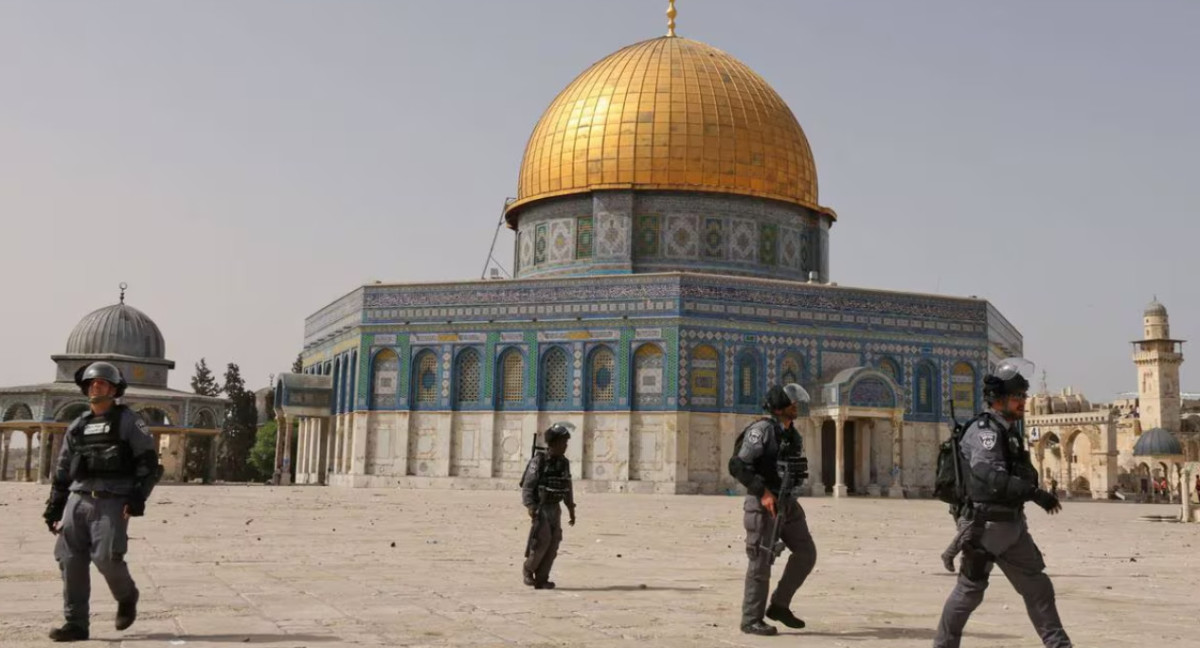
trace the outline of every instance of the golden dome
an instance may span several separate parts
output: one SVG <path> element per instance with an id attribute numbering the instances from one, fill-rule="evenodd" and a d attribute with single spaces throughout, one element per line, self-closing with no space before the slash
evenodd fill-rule
<path id="1" fill-rule="evenodd" d="M 819 207 L 815 165 L 805 133 L 784 101 L 760 76 L 729 54 L 700 42 L 671 36 L 642 41 L 619 50 L 588 68 L 560 93 L 538 121 L 527 144 L 519 176 L 518 198 L 505 210 L 511 226 L 520 207 L 538 199 L 602 189 L 628 189 L 706 191 L 754 196 L 790 202 L 834 216 L 833 211 Z"/>

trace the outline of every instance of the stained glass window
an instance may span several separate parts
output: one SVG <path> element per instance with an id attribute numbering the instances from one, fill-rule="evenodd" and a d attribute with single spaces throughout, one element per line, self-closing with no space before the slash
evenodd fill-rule
<path id="1" fill-rule="evenodd" d="M 428 405 L 436 403 L 438 394 L 437 385 L 437 361 L 433 352 L 427 350 L 420 353 L 414 363 L 414 391 L 416 395 L 415 401 L 419 405 Z"/>
<path id="2" fill-rule="evenodd" d="M 663 400 L 663 382 L 664 354 L 658 346 L 653 344 L 645 344 L 639 348 L 635 354 L 634 362 L 635 368 L 635 392 L 634 405 L 641 407 L 661 407 Z"/>
<path id="3" fill-rule="evenodd" d="M 615 391 L 615 360 L 613 352 L 606 347 L 601 347 L 592 354 L 590 366 L 590 382 L 589 397 L 591 404 L 609 404 L 614 401 Z"/>
<path id="4" fill-rule="evenodd" d="M 479 401 L 481 392 L 480 367 L 480 357 L 477 350 L 469 348 L 460 352 L 457 358 L 455 370 L 456 400 L 458 404 L 472 404 Z"/>
<path id="5" fill-rule="evenodd" d="M 390 409 L 396 406 L 396 402 L 399 368 L 399 358 L 395 352 L 389 349 L 385 349 L 376 354 L 374 360 L 372 382 L 372 409 Z"/>
<path id="6" fill-rule="evenodd" d="M 543 402 L 560 403 L 568 400 L 568 381 L 567 358 L 566 354 L 561 347 L 554 347 L 547 351 L 543 358 L 544 368 L 543 376 L 544 384 Z"/>
<path id="7" fill-rule="evenodd" d="M 524 364 L 522 355 L 515 349 L 510 349 L 503 354 L 501 361 L 501 370 L 502 374 L 501 387 L 501 399 L 502 405 L 517 405 L 524 401 Z"/>
<path id="8" fill-rule="evenodd" d="M 693 404 L 703 406 L 718 406 L 718 375 L 719 359 L 718 352 L 712 347 L 708 345 L 699 345 L 692 350 L 691 354 L 689 378 L 691 382 L 691 396 Z"/>

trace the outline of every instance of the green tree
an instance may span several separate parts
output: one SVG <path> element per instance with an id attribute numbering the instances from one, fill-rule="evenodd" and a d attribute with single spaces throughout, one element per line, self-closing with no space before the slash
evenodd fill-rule
<path id="1" fill-rule="evenodd" d="M 191 385 L 193 392 L 199 395 L 213 397 L 217 396 L 221 393 L 222 389 L 220 385 L 216 380 L 207 365 L 204 357 L 199 362 L 195 364 L 195 374 L 191 380 Z"/>
<path id="2" fill-rule="evenodd" d="M 274 475 L 275 458 L 278 429 L 278 420 L 271 420 L 258 429 L 253 447 L 250 453 L 248 463 L 253 472 L 252 479 L 267 481 L 271 480 Z M 291 443 L 292 447 L 290 456 L 294 459 L 289 469 L 294 480 L 295 471 L 294 464 L 298 443 L 298 436 L 293 432 Z"/>
<path id="3" fill-rule="evenodd" d="M 229 363 L 226 370 L 223 391 L 228 399 L 225 423 L 221 432 L 222 462 L 228 479 L 241 481 L 252 477 L 247 461 L 255 442 L 257 415 L 257 410 L 254 393 L 246 390 L 244 381 L 240 374 L 240 369 L 236 363 Z"/>
<path id="4" fill-rule="evenodd" d="M 303 359 L 302 354 L 299 353 L 292 366 L 292 373 L 301 373 L 303 370 Z"/>

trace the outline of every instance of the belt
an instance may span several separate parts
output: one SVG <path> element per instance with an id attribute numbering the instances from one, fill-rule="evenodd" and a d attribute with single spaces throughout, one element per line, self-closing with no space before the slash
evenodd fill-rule
<path id="1" fill-rule="evenodd" d="M 94 499 L 105 499 L 128 498 L 130 495 L 104 491 L 75 491 L 78 495 L 90 497 Z"/>
<path id="2" fill-rule="evenodd" d="M 976 511 L 974 519 L 979 521 L 988 522 L 1015 522 L 1021 519 L 1021 511 Z"/>

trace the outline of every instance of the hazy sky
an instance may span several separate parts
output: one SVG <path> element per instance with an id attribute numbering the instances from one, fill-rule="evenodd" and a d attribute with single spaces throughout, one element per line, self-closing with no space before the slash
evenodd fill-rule
<path id="1" fill-rule="evenodd" d="M 59 2 L 0 0 L 0 276 L 3 282 L 0 386 L 48 381 L 72 327 L 84 314 L 117 300 L 117 284 L 129 282 L 128 302 L 157 320 L 177 367 L 170 385 L 186 390 L 193 364 L 203 355 L 214 368 L 237 361 L 252 388 L 289 367 L 301 346 L 304 317 L 363 282 L 478 278 L 505 197 L 515 193 L 518 166 L 532 126 L 556 93 L 591 63 L 625 45 L 664 33 L 666 0 L 234 1 Z M 999 3 L 952 0 L 679 0 L 678 33 L 728 51 L 763 75 L 789 104 L 810 138 L 818 166 L 822 201 L 840 214 L 832 233 L 831 278 L 843 285 L 987 297 L 1024 333 L 1026 355 L 1048 372 L 1052 390 L 1071 384 L 1097 402 L 1136 387 L 1128 342 L 1141 336 L 1141 311 L 1156 293 L 1170 310 L 1175 337 L 1200 341 L 1196 246 L 1200 223 L 1200 3 L 1195 0 L 1007 0 Z M 1200 350 L 1183 367 L 1184 389 L 1200 392 Z M 498 256 L 511 268 L 512 232 L 504 230 Z"/>

